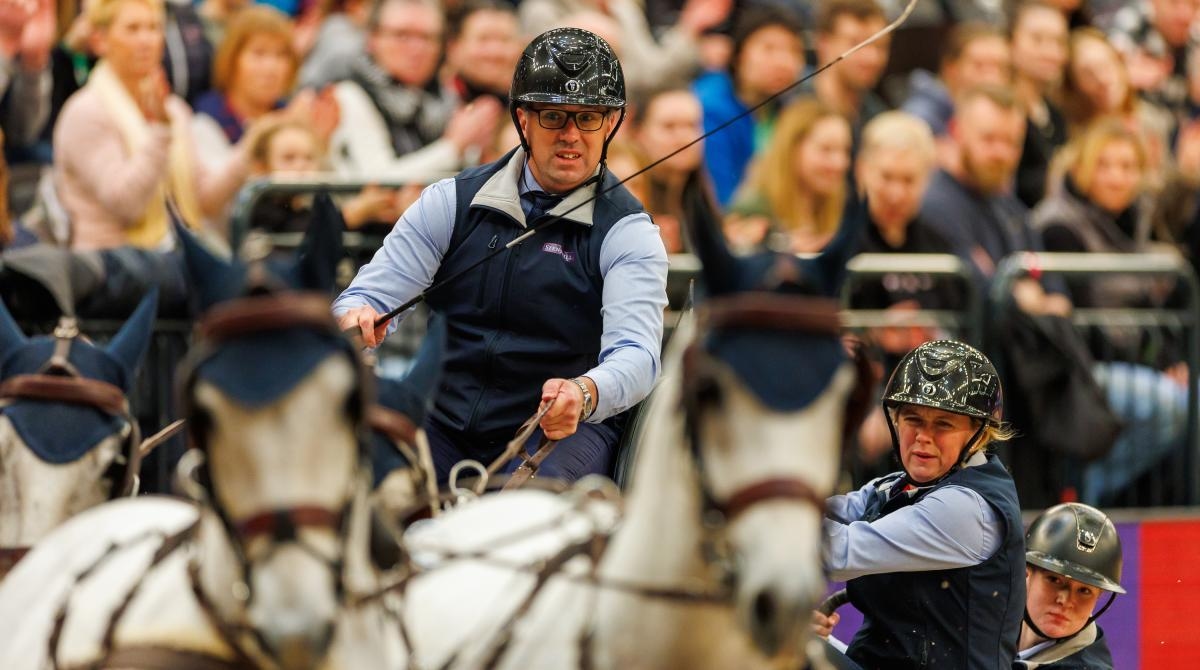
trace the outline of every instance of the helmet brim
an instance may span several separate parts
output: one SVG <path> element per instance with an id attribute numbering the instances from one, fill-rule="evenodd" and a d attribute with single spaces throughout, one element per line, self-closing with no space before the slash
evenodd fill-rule
<path id="1" fill-rule="evenodd" d="M 1035 551 L 1026 551 L 1026 558 L 1027 563 L 1067 577 L 1076 581 L 1090 585 L 1100 589 L 1124 595 L 1127 591 L 1119 584 L 1098 572 L 1073 562 L 1061 560 L 1043 552 Z"/>
<path id="2" fill-rule="evenodd" d="M 514 104 L 527 104 L 531 103 L 592 106 L 612 108 L 625 108 L 625 101 L 611 96 L 585 95 L 567 95 L 544 93 L 527 93 L 514 99 Z"/>
<path id="3" fill-rule="evenodd" d="M 957 404 L 932 402 L 923 396 L 901 393 L 894 393 L 883 400 L 885 407 L 889 409 L 894 409 L 903 404 L 931 408 L 965 416 L 982 421 L 991 425 L 999 424 L 994 418 L 975 408 L 964 405 Z"/>

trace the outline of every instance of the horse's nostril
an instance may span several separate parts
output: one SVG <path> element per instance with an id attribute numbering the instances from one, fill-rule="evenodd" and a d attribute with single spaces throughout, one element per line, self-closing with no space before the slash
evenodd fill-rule
<path id="1" fill-rule="evenodd" d="M 769 592 L 764 590 L 759 593 L 755 598 L 753 602 L 753 611 L 754 619 L 761 625 L 765 625 L 769 626 L 776 616 L 777 610 L 777 604 L 775 599 Z"/>

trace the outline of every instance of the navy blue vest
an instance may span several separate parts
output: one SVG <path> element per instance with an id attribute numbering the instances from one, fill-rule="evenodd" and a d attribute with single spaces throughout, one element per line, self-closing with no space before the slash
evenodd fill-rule
<path id="1" fill-rule="evenodd" d="M 871 521 L 917 501 L 942 486 L 957 485 L 975 491 L 996 510 L 1004 526 L 1002 544 L 992 557 L 977 565 L 965 568 L 870 575 L 851 580 L 847 586 L 851 602 L 864 614 L 864 622 L 852 641 L 846 654 L 866 670 L 884 669 L 927 668 L 1009 670 L 1013 665 L 1025 600 L 1024 543 L 1020 509 L 1014 482 L 995 455 L 989 455 L 986 465 L 962 468 L 936 485 L 911 497 L 903 494 L 886 503 L 883 494 L 870 502 L 862 520 Z"/>
<path id="2" fill-rule="evenodd" d="M 599 259 L 603 239 L 618 220 L 643 209 L 639 202 L 606 171 L 599 189 L 608 191 L 595 200 L 591 227 L 567 219 L 551 224 L 526 241 L 474 269 L 428 298 L 430 306 L 447 317 L 448 333 L 441 386 L 432 416 L 469 444 L 494 445 L 510 439 L 522 422 L 537 410 L 543 383 L 552 377 L 569 378 L 583 374 L 598 363 L 602 330 L 602 280 Z M 511 152 L 497 162 L 464 171 L 456 177 L 457 210 L 451 242 L 434 281 L 435 285 L 527 231 L 507 213 L 470 203 L 482 186 L 512 158 Z M 542 219 L 528 222 L 536 226 Z"/>

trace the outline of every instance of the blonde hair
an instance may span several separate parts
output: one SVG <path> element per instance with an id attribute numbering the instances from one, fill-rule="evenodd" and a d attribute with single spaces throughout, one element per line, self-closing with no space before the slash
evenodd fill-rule
<path id="1" fill-rule="evenodd" d="M 784 230 L 793 230 L 797 227 L 791 215 L 800 211 L 805 201 L 804 187 L 798 183 L 795 168 L 796 149 L 805 141 L 819 122 L 829 118 L 839 119 L 848 124 L 845 117 L 832 108 L 816 99 L 806 99 L 788 106 L 778 117 L 770 142 L 764 152 L 751 167 L 742 196 L 753 200 L 762 199 L 775 222 Z M 839 228 L 843 206 L 845 186 L 841 185 L 833 194 L 814 202 L 816 213 L 815 222 L 816 234 L 829 234 Z"/>
<path id="2" fill-rule="evenodd" d="M 254 37 L 263 36 L 276 38 L 283 43 L 291 64 L 291 73 L 286 90 L 292 90 L 300 64 L 300 60 L 293 46 L 293 24 L 281 11 L 266 5 L 253 5 L 238 11 L 228 25 L 226 33 L 215 55 L 212 68 L 213 86 L 222 93 L 227 93 L 236 73 L 237 61 L 243 51 Z"/>
<path id="3" fill-rule="evenodd" d="M 87 10 L 87 17 L 94 29 L 104 29 L 110 27 L 122 5 L 130 2 L 143 4 L 155 10 L 160 19 L 165 19 L 165 7 L 164 0 L 94 0 Z"/>
<path id="4" fill-rule="evenodd" d="M 271 143 L 280 132 L 289 129 L 296 129 L 307 133 L 313 140 L 314 146 L 318 152 L 318 161 L 320 157 L 321 144 L 312 125 L 303 119 L 290 116 L 267 117 L 256 122 L 263 125 L 257 129 L 248 148 L 249 159 L 257 166 L 262 166 L 264 170 L 269 168 L 268 163 Z"/>
<path id="5" fill-rule="evenodd" d="M 1140 135 L 1132 130 L 1118 118 L 1107 116 L 1098 119 L 1085 127 L 1079 137 L 1062 150 L 1066 167 L 1078 188 L 1085 192 L 1090 190 L 1100 153 L 1112 142 L 1126 142 L 1134 146 L 1140 168 L 1144 171 L 1148 162 L 1147 151 Z"/>
<path id="6" fill-rule="evenodd" d="M 918 155 L 928 167 L 933 165 L 936 159 L 936 149 L 934 137 L 928 125 L 923 121 L 909 113 L 901 111 L 889 111 L 879 114 L 867 123 L 862 132 L 858 160 L 861 161 L 874 152 L 887 149 Z"/>

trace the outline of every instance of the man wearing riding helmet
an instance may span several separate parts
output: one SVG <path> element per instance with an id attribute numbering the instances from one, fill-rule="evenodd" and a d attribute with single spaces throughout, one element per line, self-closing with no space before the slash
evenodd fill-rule
<path id="1" fill-rule="evenodd" d="M 1102 631 L 1095 622 L 1111 604 L 1118 593 L 1126 593 L 1120 584 L 1122 565 L 1121 542 L 1114 525 L 1104 513 L 1085 504 L 1067 503 L 1049 508 L 1032 523 L 1026 535 L 1026 564 L 1027 598 L 1015 669 L 1096 670 L 1112 670 L 1113 662 Z M 1111 593 L 1106 603 L 1093 613 L 1103 590 Z"/>
<path id="2" fill-rule="evenodd" d="M 607 147 L 625 115 L 625 86 L 621 66 L 607 42 L 585 30 L 561 27 L 536 37 L 524 50 L 512 81 L 510 110 L 522 144 L 494 163 L 471 169 L 430 186 L 397 223 L 380 250 L 333 305 L 342 328 L 359 327 L 368 346 L 376 346 L 396 324 L 374 327 L 378 316 L 459 272 L 466 273 L 427 296 L 428 305 L 447 316 L 448 332 L 443 383 L 425 427 L 441 481 L 452 465 L 465 457 L 490 462 L 540 402 L 551 404 L 540 423 L 546 437 L 564 441 L 541 466 L 541 474 L 571 480 L 608 471 L 627 410 L 648 394 L 659 372 L 667 266 L 666 253 L 655 226 L 638 201 L 604 167 Z M 536 234 L 511 248 L 505 246 L 536 226 Z M 498 250 L 498 255 L 466 271 Z"/>
<path id="3" fill-rule="evenodd" d="M 832 578 L 846 581 L 850 601 L 864 614 L 864 621 L 845 654 L 862 668 L 1009 668 L 1015 655 L 1024 597 L 1022 524 L 1014 483 L 997 457 L 986 452 L 987 445 L 1011 436 L 1002 422 L 1002 391 L 996 369 L 982 353 L 961 342 L 938 341 L 921 344 L 902 359 L 885 388 L 883 403 L 901 471 L 875 480 L 856 491 L 827 499 L 825 562 Z M 831 624 L 818 615 L 818 624 Z"/>

